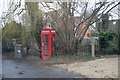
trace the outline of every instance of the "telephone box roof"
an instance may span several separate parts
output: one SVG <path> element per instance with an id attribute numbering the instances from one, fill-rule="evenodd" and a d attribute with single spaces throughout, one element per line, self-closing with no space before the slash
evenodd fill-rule
<path id="1" fill-rule="evenodd" d="M 46 31 L 49 30 L 47 31 L 55 30 L 55 28 L 43 28 L 40 30 L 45 31 Z"/>

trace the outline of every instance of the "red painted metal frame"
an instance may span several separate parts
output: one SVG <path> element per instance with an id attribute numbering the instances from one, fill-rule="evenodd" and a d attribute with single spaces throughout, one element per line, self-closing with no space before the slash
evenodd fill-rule
<path id="1" fill-rule="evenodd" d="M 42 60 L 45 60 L 50 58 L 51 56 L 52 58 L 52 38 L 54 38 L 56 34 L 55 31 L 55 29 L 53 28 L 42 28 L 41 31 L 41 37 L 42 51 Z M 45 35 L 48 35 L 48 42 L 49 48 L 48 46 L 49 50 L 48 48 L 49 52 L 48 50 L 48 56 L 45 56 L 45 55 L 44 51 L 45 53 L 44 48 L 44 39 Z"/>

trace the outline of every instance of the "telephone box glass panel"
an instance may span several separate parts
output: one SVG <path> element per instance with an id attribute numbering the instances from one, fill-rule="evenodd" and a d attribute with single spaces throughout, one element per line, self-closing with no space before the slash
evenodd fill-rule
<path id="1" fill-rule="evenodd" d="M 45 35 L 44 38 L 44 55 L 47 56 L 48 56 L 49 52 L 49 42 L 48 35 Z"/>

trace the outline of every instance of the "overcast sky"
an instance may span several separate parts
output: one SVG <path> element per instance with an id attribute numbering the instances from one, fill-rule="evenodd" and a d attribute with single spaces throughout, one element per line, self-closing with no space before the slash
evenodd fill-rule
<path id="1" fill-rule="evenodd" d="M 6 11 L 7 10 L 7 4 L 9 1 L 13 1 L 13 0 L 0 0 L 1 2 L 0 2 L 0 17 L 3 11 Z M 84 2 L 84 1 L 89 1 L 92 6 L 94 4 L 94 2 L 103 1 L 103 0 L 76 0 L 76 1 L 83 1 Z M 45 11 L 45 12 L 49 10 L 42 9 L 43 11 Z M 24 4 L 24 2 L 25 0 L 22 0 L 22 4 Z M 27 0 L 27 1 L 36 1 L 36 0 Z M 14 0 L 14 1 L 16 1 L 16 2 L 20 0 Z M 111 1 L 111 0 L 107 0 L 107 1 Z M 44 0 L 42 0 L 43 2 Z M 46 0 L 49 1 L 49 0 Z M 41 1 L 41 0 L 40 0 Z M 54 0 L 53 0 L 54 1 Z M 113 0 L 112 1 L 113 1 Z M 54 6 L 53 6 L 54 7 Z"/>
<path id="2" fill-rule="evenodd" d="M 13 1 L 13 0 L 1 0 L 1 2 L 0 2 L 0 18 L 2 14 L 2 12 L 6 12 L 8 8 L 8 6 L 7 5 L 9 1 Z M 94 2 L 102 1 L 102 0 L 89 0 L 91 6 L 94 4 Z M 42 6 L 41 9 L 45 12 L 47 12 L 48 10 L 43 8 Z M 24 6 L 24 0 L 22 0 L 22 8 Z M 117 18 L 117 16 L 115 14 L 113 18 Z M 19 17 L 17 17 L 17 16 L 15 17 L 17 20 L 19 20 Z M 14 1 L 16 1 L 16 2 L 20 0 L 14 0 Z M 87 1 L 87 0 L 82 0 L 82 1 Z M 111 0 L 108 0 L 111 1 Z M 113 0 L 112 0 L 113 1 Z M 53 7 L 54 7 L 54 6 Z M 116 12 L 116 11 L 115 11 Z"/>
<path id="3" fill-rule="evenodd" d="M 2 13 L 3 4 L 3 0 L 1 0 L 0 5 L 0 17 Z"/>

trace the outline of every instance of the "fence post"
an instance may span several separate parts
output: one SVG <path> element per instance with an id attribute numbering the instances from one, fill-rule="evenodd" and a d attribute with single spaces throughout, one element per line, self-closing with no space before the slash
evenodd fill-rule
<path id="1" fill-rule="evenodd" d="M 95 57 L 95 40 L 93 36 L 91 36 L 91 49 L 92 57 Z"/>

